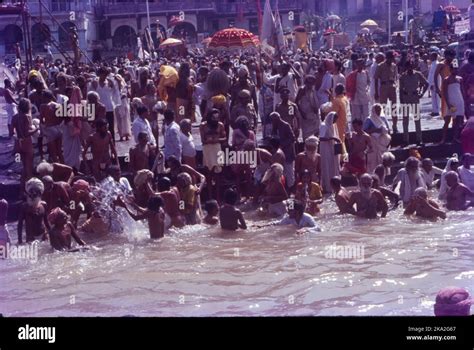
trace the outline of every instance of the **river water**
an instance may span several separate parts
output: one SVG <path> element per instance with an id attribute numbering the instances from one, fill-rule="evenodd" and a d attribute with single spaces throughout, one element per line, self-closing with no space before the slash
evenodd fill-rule
<path id="1" fill-rule="evenodd" d="M 402 208 L 390 213 L 387 219 L 369 220 L 337 215 L 334 203 L 326 202 L 318 219 L 323 231 L 297 236 L 291 227 L 254 228 L 244 232 L 225 234 L 218 228 L 195 226 L 176 231 L 158 241 L 148 240 L 148 230 L 143 224 L 126 222 L 126 234 L 109 236 L 101 240 L 89 241 L 95 248 L 83 253 L 53 253 L 47 243 L 39 244 L 39 261 L 0 259 L 0 312 L 7 316 L 213 316 L 342 315 L 431 315 L 435 296 L 440 288 L 451 285 L 465 287 L 474 292 L 474 253 L 473 244 L 474 210 L 460 213 L 449 213 L 449 220 L 433 222 L 403 217 Z M 359 247 L 357 256 L 329 254 L 327 246 L 340 247 Z M 252 212 L 247 214 L 250 222 L 257 220 Z"/>

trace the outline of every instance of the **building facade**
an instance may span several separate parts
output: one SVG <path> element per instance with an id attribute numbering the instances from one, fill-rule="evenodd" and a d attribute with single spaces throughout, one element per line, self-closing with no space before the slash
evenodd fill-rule
<path id="1" fill-rule="evenodd" d="M 5 5 L 11 5 L 10 8 L 16 7 L 21 8 L 21 4 L 25 3 L 23 10 L 28 13 L 28 20 L 31 32 L 31 37 L 33 54 L 45 53 L 48 43 L 52 48 L 53 53 L 57 52 L 53 42 L 60 46 L 63 51 L 71 51 L 71 38 L 70 33 L 74 31 L 77 35 L 80 47 L 85 53 L 95 39 L 95 24 L 92 4 L 90 0 L 74 1 L 76 0 L 30 0 L 25 2 L 15 1 L 11 1 Z M 21 13 L 8 13 L 14 11 L 9 11 L 5 10 L 0 12 L 0 55 L 14 54 L 14 47 L 16 43 L 20 43 L 20 47 L 24 48 L 24 41 L 22 19 Z"/>

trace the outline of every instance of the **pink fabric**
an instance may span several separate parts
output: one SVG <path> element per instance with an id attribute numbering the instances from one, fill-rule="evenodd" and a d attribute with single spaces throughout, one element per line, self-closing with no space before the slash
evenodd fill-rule
<path id="1" fill-rule="evenodd" d="M 87 181 L 83 180 L 79 180 L 75 181 L 72 187 L 72 189 L 76 192 L 80 190 L 84 191 L 88 191 L 89 189 L 89 184 Z"/>
<path id="2" fill-rule="evenodd" d="M 434 310 L 435 316 L 469 316 L 470 312 L 470 307 L 472 303 L 472 299 L 470 299 L 468 291 L 463 288 L 457 287 L 447 287 L 438 292 L 436 298 L 436 302 L 434 306 Z"/>

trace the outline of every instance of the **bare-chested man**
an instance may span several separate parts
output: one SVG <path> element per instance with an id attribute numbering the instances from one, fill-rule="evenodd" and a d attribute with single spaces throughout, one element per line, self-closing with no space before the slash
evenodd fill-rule
<path id="1" fill-rule="evenodd" d="M 117 153 L 114 144 L 112 134 L 107 129 L 107 121 L 103 119 L 96 120 L 96 128 L 97 132 L 90 136 L 86 142 L 83 152 L 83 159 L 86 159 L 86 155 L 89 148 L 91 146 L 92 158 L 91 163 L 93 176 L 99 181 L 105 178 L 105 171 L 108 166 L 112 164 L 112 159 L 117 160 Z"/>
<path id="2" fill-rule="evenodd" d="M 47 175 L 42 177 L 42 181 L 44 185 L 44 192 L 42 198 L 46 204 L 46 209 L 48 214 L 53 208 L 58 207 L 67 212 L 69 212 L 70 206 L 70 200 L 69 193 L 71 189 L 68 183 L 60 181 L 56 183 L 51 176 Z"/>
<path id="3" fill-rule="evenodd" d="M 144 132 L 140 132 L 138 135 L 138 142 L 134 147 L 130 149 L 129 154 L 129 167 L 134 177 L 138 171 L 144 169 L 150 169 L 151 162 L 154 158 L 154 148 L 148 141 L 148 134 Z"/>
<path id="4" fill-rule="evenodd" d="M 404 212 L 405 215 L 410 215 L 415 214 L 416 216 L 428 219 L 434 219 L 438 218 L 446 219 L 446 213 L 440 209 L 436 201 L 428 198 L 428 193 L 426 189 L 422 187 L 415 189 L 414 194 Z"/>
<path id="5" fill-rule="evenodd" d="M 348 142 L 349 162 L 345 165 L 345 169 L 350 173 L 354 175 L 359 176 L 367 172 L 367 163 L 366 154 L 371 151 L 372 148 L 370 135 L 363 131 L 362 127 L 363 123 L 361 119 L 354 119 L 352 122 L 353 132 L 347 134 L 346 138 Z"/>
<path id="6" fill-rule="evenodd" d="M 350 213 L 355 215 L 355 210 L 348 205 L 350 197 L 349 191 L 345 188 L 341 186 L 341 178 L 338 176 L 331 178 L 330 183 L 333 191 L 335 195 L 335 201 L 338 208 L 341 214 Z"/>
<path id="7" fill-rule="evenodd" d="M 445 176 L 446 182 L 449 188 L 447 194 L 447 201 L 446 206 L 448 210 L 456 210 L 454 211 L 465 210 L 474 205 L 474 193 L 468 187 L 463 184 L 459 182 L 459 177 L 457 173 L 453 171 L 449 171 Z M 468 201 L 470 197 L 471 201 Z"/>
<path id="8" fill-rule="evenodd" d="M 319 143 L 319 139 L 315 136 L 309 136 L 305 141 L 305 150 L 297 155 L 295 162 L 295 171 L 296 183 L 301 182 L 301 176 L 305 170 L 308 170 L 311 175 L 311 182 L 319 182 L 320 168 L 320 161 L 321 157 L 319 153 L 317 153 L 317 148 Z"/>
<path id="9" fill-rule="evenodd" d="M 47 218 L 46 203 L 41 200 L 41 197 L 44 191 L 44 186 L 40 179 L 32 178 L 25 184 L 27 198 L 26 202 L 22 204 L 20 208 L 17 228 L 18 230 L 18 243 L 23 244 L 23 223 L 25 224 L 26 242 L 31 242 L 38 238 L 45 240 L 48 237 L 46 229 L 49 229 L 49 224 Z"/>
<path id="10" fill-rule="evenodd" d="M 15 148 L 15 152 L 19 152 L 23 166 L 21 182 L 22 188 L 26 180 L 27 182 L 33 175 L 34 150 L 33 147 L 32 135 L 36 133 L 38 129 L 33 127 L 31 115 L 31 105 L 29 99 L 22 98 L 19 102 L 18 111 L 19 113 L 13 116 L 12 123 L 12 127 L 16 134 L 17 138 Z"/>
<path id="11" fill-rule="evenodd" d="M 372 188 L 372 179 L 371 175 L 366 173 L 361 176 L 359 182 L 359 190 L 352 192 L 348 204 L 349 207 L 353 207 L 354 204 L 356 204 L 356 211 L 355 215 L 361 217 L 372 219 L 373 218 L 377 218 L 378 212 L 381 211 L 381 217 L 385 217 L 388 210 L 388 206 L 383 195 L 382 196 L 381 192 Z"/>
<path id="12" fill-rule="evenodd" d="M 162 178 L 158 180 L 157 189 L 158 187 L 158 195 L 163 198 L 164 204 L 164 211 L 167 216 L 165 220 L 165 226 L 167 227 L 171 226 L 178 227 L 183 227 L 185 223 L 185 219 L 182 215 L 179 208 L 180 198 L 179 192 L 176 187 L 172 187 L 170 179 L 166 177 L 162 177 Z"/>
<path id="13" fill-rule="evenodd" d="M 282 149 L 281 150 L 280 140 L 278 136 L 273 136 L 269 141 L 268 149 L 271 154 L 270 164 L 278 163 L 284 166 L 286 157 Z"/>
<path id="14" fill-rule="evenodd" d="M 74 226 L 69 220 L 67 213 L 59 208 L 54 208 L 48 216 L 48 220 L 51 224 L 51 229 L 49 229 L 50 237 L 50 243 L 53 249 L 61 251 L 77 251 L 75 249 L 71 250 L 72 246 L 72 238 L 81 246 L 85 246 L 86 244 L 77 234 Z"/>
<path id="15" fill-rule="evenodd" d="M 44 103 L 40 107 L 40 119 L 43 135 L 46 139 L 50 161 L 64 163 L 64 158 L 62 152 L 62 130 L 60 125 L 64 116 L 58 116 L 57 114 L 60 109 L 60 105 L 56 103 L 56 99 L 51 91 L 47 90 L 43 92 Z"/>

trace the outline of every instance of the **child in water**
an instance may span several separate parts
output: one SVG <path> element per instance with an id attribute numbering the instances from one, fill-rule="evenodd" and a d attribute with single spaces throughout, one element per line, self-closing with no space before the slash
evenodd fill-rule
<path id="1" fill-rule="evenodd" d="M 204 218 L 204 223 L 211 225 L 215 225 L 219 223 L 219 217 L 218 219 L 219 209 L 218 202 L 215 200 L 210 200 L 206 202 L 205 206 L 205 210 L 207 214 Z"/>
<path id="2" fill-rule="evenodd" d="M 57 207 L 52 210 L 48 216 L 48 220 L 51 226 L 49 233 L 50 242 L 53 249 L 61 251 L 66 250 L 71 252 L 72 244 L 72 237 L 80 246 L 85 246 L 86 244 L 77 234 L 75 229 L 73 225 L 69 220 L 67 213 L 58 207 Z"/>
<path id="3" fill-rule="evenodd" d="M 132 213 L 124 201 L 122 197 L 119 197 L 116 202 L 116 205 L 124 208 L 135 221 L 144 220 L 146 219 L 148 222 L 150 237 L 151 239 L 155 239 L 162 238 L 164 235 L 165 227 L 164 223 L 165 219 L 165 215 L 162 208 L 164 204 L 163 199 L 158 196 L 151 196 L 148 201 L 147 208 L 142 208 L 137 205 L 134 205 L 136 210 L 137 210 L 137 214 Z"/>
<path id="4" fill-rule="evenodd" d="M 224 194 L 224 204 L 220 207 L 219 216 L 220 221 L 222 229 L 235 231 L 239 228 L 248 229 L 241 211 L 234 206 L 238 200 L 238 196 L 237 192 L 232 189 L 227 189 Z"/>

